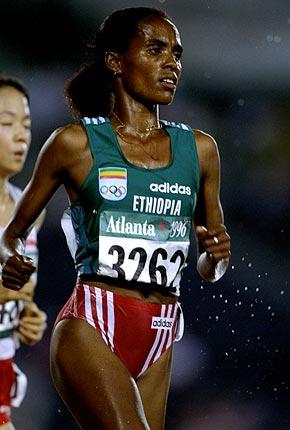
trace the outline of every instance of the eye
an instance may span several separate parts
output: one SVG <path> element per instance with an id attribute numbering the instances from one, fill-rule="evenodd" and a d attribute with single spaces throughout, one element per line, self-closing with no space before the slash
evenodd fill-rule
<path id="1" fill-rule="evenodd" d="M 175 60 L 179 62 L 180 61 L 181 61 L 182 56 L 182 52 L 178 51 L 177 51 L 173 53 Z"/>
<path id="2" fill-rule="evenodd" d="M 155 47 L 150 47 L 148 50 L 150 54 L 155 55 L 157 55 L 161 53 L 161 48 L 158 46 L 153 46 Z"/>
<path id="3" fill-rule="evenodd" d="M 9 127 L 13 125 L 13 123 L 9 121 L 4 121 L 0 123 L 1 126 L 5 127 Z"/>

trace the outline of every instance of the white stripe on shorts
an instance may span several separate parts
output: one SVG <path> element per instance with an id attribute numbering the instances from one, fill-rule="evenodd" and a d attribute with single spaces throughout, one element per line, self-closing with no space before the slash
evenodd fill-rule
<path id="1" fill-rule="evenodd" d="M 142 369 L 138 375 L 138 376 L 140 375 L 147 369 L 154 354 L 158 345 L 160 337 L 162 333 L 162 329 L 158 328 L 157 331 L 156 335 L 155 340 L 150 351 L 144 364 L 142 368 Z M 160 315 L 163 319 L 166 308 L 166 305 L 161 305 L 161 315 Z"/>
<path id="2" fill-rule="evenodd" d="M 172 343 L 173 334 L 173 330 L 174 329 L 170 330 L 169 336 L 167 341 L 166 348 L 167 349 Z M 175 325 L 177 309 L 178 309 L 178 305 L 176 304 L 175 303 L 174 308 L 173 321 L 173 325 Z M 176 327 L 175 330 L 176 332 Z"/>
<path id="3" fill-rule="evenodd" d="M 108 337 L 110 345 L 112 351 L 114 351 L 114 334 L 115 324 L 114 305 L 114 296 L 112 292 L 108 291 L 107 292 L 107 311 L 108 315 L 107 319 L 108 323 Z"/>
<path id="4" fill-rule="evenodd" d="M 90 295 L 91 295 L 90 290 L 88 285 L 83 285 L 84 289 L 85 299 L 85 314 L 87 322 L 95 328 L 96 328 L 92 314 L 91 302 L 91 298 Z"/>
<path id="5" fill-rule="evenodd" d="M 106 344 L 108 345 L 108 341 L 105 335 L 104 325 L 103 312 L 103 302 L 101 289 L 95 288 L 96 300 L 96 307 L 98 323 L 100 327 L 102 337 Z"/>
<path id="6" fill-rule="evenodd" d="M 159 347 L 157 351 L 153 360 L 153 363 L 159 358 L 162 352 L 162 349 L 164 345 L 168 332 L 167 330 L 163 330 L 162 337 L 162 339 L 159 345 Z M 170 318 L 172 310 L 173 305 L 171 304 L 169 304 L 168 307 L 166 318 Z M 169 336 L 172 332 L 172 328 L 169 332 Z"/>

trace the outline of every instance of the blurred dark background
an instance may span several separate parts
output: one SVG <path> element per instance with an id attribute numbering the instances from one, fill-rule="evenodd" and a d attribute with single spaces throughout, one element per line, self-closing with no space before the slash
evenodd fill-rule
<path id="1" fill-rule="evenodd" d="M 23 172 L 11 180 L 23 189 L 29 179 L 37 155 L 44 142 L 54 129 L 71 121 L 63 96 L 64 83 L 84 60 L 85 43 L 102 20 L 115 9 L 131 6 L 155 6 L 166 10 L 174 19 L 180 31 L 185 50 L 183 78 L 172 106 L 161 109 L 161 118 L 185 122 L 214 136 L 218 142 L 222 163 L 222 187 L 221 194 L 226 224 L 232 237 L 232 257 L 229 271 L 218 283 L 211 285 L 201 281 L 195 270 L 195 249 L 191 249 L 191 261 L 183 283 L 182 298 L 186 324 L 184 339 L 176 345 L 172 382 L 168 407 L 167 430 L 290 430 L 289 361 L 290 357 L 289 230 L 290 186 L 290 0 L 161 0 L 157 1 L 77 0 L 14 0 L 1 0 L 0 51 L 0 69 L 21 78 L 30 90 L 33 121 L 33 143 Z M 40 254 L 39 284 L 35 299 L 47 313 L 49 326 L 43 341 L 32 348 L 24 347 L 18 351 L 17 362 L 29 377 L 28 393 L 20 409 L 13 412 L 17 430 L 72 430 L 77 428 L 53 387 L 49 372 L 49 340 L 55 317 L 72 290 L 75 274 L 60 226 L 60 217 L 68 202 L 61 188 L 48 206 L 46 220 L 39 236 Z"/>

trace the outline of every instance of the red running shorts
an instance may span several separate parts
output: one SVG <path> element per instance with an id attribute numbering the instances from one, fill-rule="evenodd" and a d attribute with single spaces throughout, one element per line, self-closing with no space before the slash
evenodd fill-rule
<path id="1" fill-rule="evenodd" d="M 182 337 L 183 325 L 182 312 L 179 303 L 173 304 L 162 304 L 152 303 L 104 290 L 91 285 L 81 283 L 76 285 L 71 296 L 58 315 L 55 324 L 66 318 L 76 318 L 84 320 L 96 329 L 101 335 L 103 340 L 125 365 L 135 379 L 142 375 L 173 343 Z"/>

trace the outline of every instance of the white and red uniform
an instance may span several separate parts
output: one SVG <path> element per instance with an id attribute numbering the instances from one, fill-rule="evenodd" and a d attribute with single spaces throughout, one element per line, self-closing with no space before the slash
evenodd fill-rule
<path id="1" fill-rule="evenodd" d="M 25 306 L 23 301 L 12 300 L 0 305 L 0 426 L 10 421 L 11 406 L 19 406 L 25 394 L 27 382 L 26 376 L 20 370 L 13 361 L 16 351 L 19 346 L 19 342 L 14 332 L 18 326 L 20 315 Z M 33 259 L 35 266 L 38 262 L 37 231 L 34 227 L 27 238 L 25 248 L 25 254 Z M 19 199 L 21 195 L 21 190 L 12 184 L 8 183 L 7 185 L 10 195 L 16 203 Z M 37 278 L 36 272 L 32 276 L 32 281 L 36 284 Z M 0 235 L 3 233 L 4 227 L 0 225 Z"/>
<path id="2" fill-rule="evenodd" d="M 135 379 L 141 376 L 170 346 L 182 336 L 183 328 L 183 319 L 179 304 L 165 304 L 151 303 L 105 290 L 80 282 L 75 287 L 73 293 L 58 315 L 55 324 L 65 318 L 78 318 L 87 322 L 99 332 L 105 342 L 124 364 Z"/>

